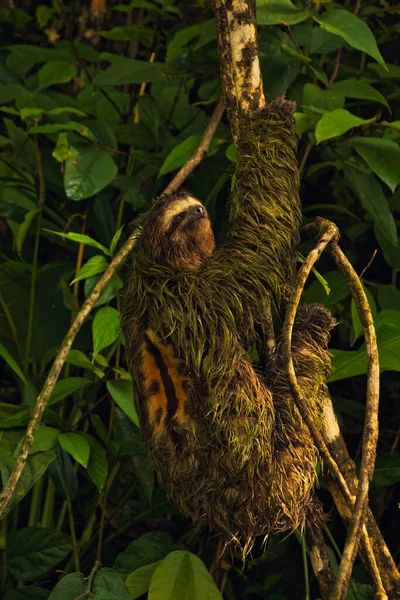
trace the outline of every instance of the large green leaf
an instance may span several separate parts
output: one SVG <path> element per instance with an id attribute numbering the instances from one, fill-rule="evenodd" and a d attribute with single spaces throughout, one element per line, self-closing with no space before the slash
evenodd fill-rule
<path id="1" fill-rule="evenodd" d="M 129 574 L 126 580 L 126 586 L 129 591 L 132 600 L 136 600 L 148 591 L 153 574 L 156 569 L 161 561 L 156 561 L 156 562 L 140 567 Z"/>
<path id="2" fill-rule="evenodd" d="M 12 576 L 17 580 L 21 580 L 30 581 L 44 574 L 60 562 L 72 549 L 70 537 L 64 533 L 47 528 L 35 527 L 29 527 L 15 531 L 7 537 L 6 555 L 7 569 Z"/>
<path id="3" fill-rule="evenodd" d="M 47 600 L 74 600 L 83 596 L 83 595 L 88 589 L 87 585 L 81 573 L 72 573 L 63 577 L 57 584 Z"/>
<path id="4" fill-rule="evenodd" d="M 374 58 L 383 68 L 387 68 L 384 59 L 380 53 L 375 39 L 373 34 L 366 23 L 349 11 L 341 9 L 333 9 L 320 14 L 314 14 L 313 18 L 319 23 L 321 27 L 334 34 L 342 37 L 350 45 L 354 48 L 366 53 Z"/>
<path id="5" fill-rule="evenodd" d="M 133 389 L 132 382 L 127 380 L 119 379 L 117 380 L 111 380 L 107 381 L 107 388 L 110 394 L 116 403 L 135 425 L 139 427 L 139 419 L 134 406 Z"/>
<path id="6" fill-rule="evenodd" d="M 222 596 L 201 559 L 195 555 L 186 551 L 176 551 L 169 554 L 157 567 L 151 580 L 148 596 L 149 600 L 203 600 L 206 598 L 209 600 L 222 600 Z"/>
<path id="7" fill-rule="evenodd" d="M 28 457 L 28 459 L 17 485 L 11 501 L 7 507 L 6 514 L 8 514 L 12 509 L 28 492 L 46 471 L 49 466 L 54 460 L 56 456 L 52 450 L 45 452 L 39 452 Z M 15 465 L 15 458 L 8 454 L 4 451 L 0 451 L 0 467 L 3 486 L 5 485 Z"/>
<path id="8" fill-rule="evenodd" d="M 375 321 L 379 355 L 380 370 L 385 371 L 389 370 L 400 371 L 400 311 L 392 310 L 384 310 L 379 313 Z M 364 343 L 358 351 L 353 351 L 333 350 L 334 358 L 333 363 L 334 371 L 329 381 L 337 381 L 358 375 L 365 374 L 367 370 L 367 355 Z"/>
<path id="9" fill-rule="evenodd" d="M 97 574 L 93 583 L 93 590 L 95 598 L 97 598 L 99 592 L 105 592 L 104 600 L 131 600 L 131 597 L 123 580 L 120 574 L 110 568 L 102 568 Z"/>
<path id="10" fill-rule="evenodd" d="M 68 377 L 70 378 L 61 379 L 56 383 L 48 405 L 52 405 L 62 400 L 76 392 L 82 389 L 93 381 L 87 378 L 79 377 Z"/>
<path id="11" fill-rule="evenodd" d="M 330 89 L 340 91 L 345 96 L 350 98 L 363 99 L 374 101 L 380 103 L 389 108 L 389 105 L 385 97 L 371 85 L 363 81 L 361 81 L 355 78 L 349 78 L 344 80 L 338 81 L 331 85 Z"/>
<path id="12" fill-rule="evenodd" d="M 385 488 L 400 481 L 400 458 L 398 453 L 381 453 L 377 455 L 374 472 L 372 483 L 379 487 Z"/>
<path id="13" fill-rule="evenodd" d="M 90 259 L 84 264 L 76 278 L 71 282 L 71 284 L 75 282 L 97 274 L 102 273 L 107 269 L 108 263 L 105 257 L 101 255 L 96 255 Z"/>
<path id="14" fill-rule="evenodd" d="M 70 199 L 79 200 L 92 196 L 100 191 L 108 185 L 109 185 L 118 172 L 118 168 L 110 153 L 94 146 L 90 144 L 81 143 L 70 146 L 70 152 L 68 158 L 65 163 L 64 182 L 65 192 Z"/>
<path id="15" fill-rule="evenodd" d="M 71 232 L 66 233 L 62 232 L 53 231 L 45 229 L 45 231 L 64 238 L 80 243 L 87 245 L 92 246 L 100 250 L 109 256 L 111 255 L 110 251 L 104 246 L 89 236 L 82 234 Z"/>
<path id="16" fill-rule="evenodd" d="M 108 466 L 105 449 L 96 439 L 86 434 L 86 438 L 90 446 L 90 456 L 87 468 L 87 472 L 98 490 L 102 490 L 105 484 L 108 472 Z"/>
<path id="17" fill-rule="evenodd" d="M 179 168 L 185 164 L 199 146 L 202 136 L 200 135 L 192 135 L 176 146 L 173 149 L 166 158 L 163 163 L 158 174 L 159 177 L 176 169 Z M 207 156 L 211 156 L 217 152 L 219 146 L 216 140 L 212 140 Z"/>
<path id="18" fill-rule="evenodd" d="M 72 63 L 64 61 L 52 61 L 45 64 L 39 71 L 39 79 L 40 87 L 43 88 L 56 84 L 67 83 L 77 74 L 77 67 Z"/>
<path id="19" fill-rule="evenodd" d="M 386 183 L 393 193 L 400 182 L 400 148 L 398 144 L 392 140 L 386 138 L 368 137 L 353 137 L 349 142 L 356 150 L 369 166 L 376 175 Z"/>
<path id="20" fill-rule="evenodd" d="M 165 81 L 167 77 L 164 68 L 163 63 L 151 63 L 135 59 L 121 58 L 112 63 L 108 68 L 98 74 L 93 80 L 94 86 L 111 86 L 127 84 L 138 84 L 144 82 L 150 82 Z"/>
<path id="21" fill-rule="evenodd" d="M 152 43 L 155 33 L 153 29 L 149 27 L 138 25 L 127 25 L 123 26 L 117 26 L 108 31 L 99 31 L 100 35 L 105 38 L 118 41 L 125 41 L 134 40 L 143 43 L 147 47 Z"/>
<path id="22" fill-rule="evenodd" d="M 15 373 L 22 382 L 26 385 L 28 385 L 28 382 L 22 370 L 16 361 L 4 345 L 4 344 L 0 342 L 0 355 L 7 363 Z"/>
<path id="23" fill-rule="evenodd" d="M 352 114 L 348 111 L 344 109 L 337 109 L 326 113 L 321 117 L 317 124 L 315 133 L 318 145 L 322 141 L 342 135 L 352 128 L 371 123 L 375 119 L 362 119 Z"/>
<path id="24" fill-rule="evenodd" d="M 215 20 L 212 19 L 200 24 L 196 24 L 181 30 L 177 32 L 172 40 L 168 45 L 167 54 L 167 62 L 174 60 L 190 50 L 195 51 L 216 38 L 216 29 Z"/>
<path id="25" fill-rule="evenodd" d="M 304 21 L 310 15 L 309 11 L 297 8 L 290 0 L 257 0 L 257 21 L 258 25 L 271 25 L 283 23 L 289 25 L 293 25 Z"/>
<path id="26" fill-rule="evenodd" d="M 55 449 L 57 444 L 57 440 L 60 433 L 58 429 L 41 424 L 37 430 L 30 450 L 30 454 L 33 454 L 37 452 L 44 452 Z"/>
<path id="27" fill-rule="evenodd" d="M 59 435 L 58 440 L 60 444 L 64 451 L 68 452 L 79 464 L 86 468 L 88 464 L 90 453 L 90 446 L 85 436 L 78 433 L 63 433 Z"/>
<path id="28" fill-rule="evenodd" d="M 120 328 L 120 316 L 117 310 L 111 307 L 104 307 L 97 312 L 94 318 L 92 327 L 93 339 L 93 354 L 96 355 L 104 348 L 115 342 L 118 337 Z"/>
<path id="29" fill-rule="evenodd" d="M 154 562 L 164 558 L 167 554 L 176 548 L 172 538 L 169 533 L 153 531 L 144 534 L 140 537 L 129 544 L 125 551 L 117 556 L 114 565 L 114 569 L 120 573 L 126 575 L 143 566 Z"/>
<path id="30" fill-rule="evenodd" d="M 397 234 L 396 225 L 385 196 L 380 185 L 372 173 L 361 173 L 353 169 L 346 169 L 345 171 L 347 180 L 357 196 L 365 210 L 368 212 L 381 232 L 393 246 L 397 246 Z"/>

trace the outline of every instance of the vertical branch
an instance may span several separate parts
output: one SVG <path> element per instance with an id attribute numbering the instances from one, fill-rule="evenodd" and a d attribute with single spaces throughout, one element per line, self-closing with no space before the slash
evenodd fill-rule
<path id="1" fill-rule="evenodd" d="M 357 491 L 355 504 L 337 580 L 333 597 L 342 600 L 346 592 L 364 524 L 368 499 L 369 482 L 372 478 L 374 467 L 378 434 L 379 379 L 379 364 L 375 330 L 370 307 L 361 283 L 355 271 L 336 243 L 335 242 L 330 246 L 329 251 L 346 280 L 352 293 L 365 334 L 365 340 L 368 359 L 366 412 L 363 439 L 363 447 L 359 481 Z"/>

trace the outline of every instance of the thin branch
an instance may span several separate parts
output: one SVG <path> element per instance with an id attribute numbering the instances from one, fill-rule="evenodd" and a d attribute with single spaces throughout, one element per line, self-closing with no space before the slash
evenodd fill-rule
<path id="1" fill-rule="evenodd" d="M 63 341 L 32 411 L 22 446 L 13 470 L 0 496 L 0 519 L 3 517 L 11 500 L 26 463 L 32 443 L 46 407 L 75 338 L 81 327 L 114 274 L 123 263 L 134 247 L 140 232 L 135 231 L 122 247 L 111 262 L 108 267 L 87 298 L 81 308 Z M 179 173 L 164 191 L 170 193 L 177 189 L 183 181 L 183 177 L 178 177 Z M 218 114 L 222 115 L 224 105 L 222 100 L 218 106 Z M 191 169 L 186 172 L 186 176 L 196 167 L 200 160 L 196 164 L 192 164 Z M 207 127 L 203 137 L 208 139 Z M 214 133 L 219 120 L 218 118 L 213 129 Z M 208 144 L 212 140 L 210 136 Z"/>
<path id="2" fill-rule="evenodd" d="M 327 85 L 328 88 L 333 84 L 337 77 L 340 66 L 341 57 L 342 55 L 342 48 L 339 48 L 336 55 L 335 63 L 333 71 L 331 76 Z"/>
<path id="3" fill-rule="evenodd" d="M 297 407 L 304 421 L 308 427 L 315 443 L 333 479 L 345 501 L 345 506 L 341 511 L 346 512 L 353 509 L 354 503 L 354 498 L 336 462 L 332 457 L 324 438 L 317 427 L 303 402 L 301 391 L 296 378 L 291 350 L 291 339 L 296 312 L 305 283 L 312 268 L 326 247 L 339 236 L 337 228 L 333 223 L 319 217 L 314 224 L 309 225 L 304 228 L 305 234 L 318 234 L 319 238 L 316 246 L 306 258 L 299 271 L 291 299 L 288 303 L 288 307 L 282 332 L 282 354 L 285 361 L 289 384 Z M 377 593 L 385 594 L 385 593 L 372 551 L 368 551 L 370 544 L 366 530 L 364 528 L 362 532 L 364 546 L 368 549 L 365 553 L 367 562 Z M 335 503 L 339 500 L 335 498 Z M 382 594 L 381 598 L 386 597 Z"/>
<path id="4" fill-rule="evenodd" d="M 356 555 L 365 518 L 368 499 L 369 482 L 372 478 L 374 467 L 378 437 L 379 376 L 379 365 L 377 343 L 372 314 L 363 287 L 357 274 L 337 244 L 333 242 L 329 248 L 329 252 L 334 259 L 339 269 L 342 273 L 350 289 L 356 305 L 360 320 L 364 328 L 366 349 L 368 361 L 366 411 L 363 440 L 363 450 L 355 504 L 342 559 L 335 587 L 334 597 L 341 600 L 345 595 Z"/>
<path id="5" fill-rule="evenodd" d="M 217 105 L 202 138 L 200 144 L 191 157 L 175 176 L 164 191 L 165 194 L 170 194 L 181 186 L 183 182 L 205 157 L 209 149 L 211 142 L 225 109 L 225 103 L 222 98 Z"/>

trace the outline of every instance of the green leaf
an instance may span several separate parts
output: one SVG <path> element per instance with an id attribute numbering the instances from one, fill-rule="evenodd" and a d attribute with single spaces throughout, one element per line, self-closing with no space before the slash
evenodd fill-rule
<path id="1" fill-rule="evenodd" d="M 18 228 L 18 232 L 16 238 L 16 246 L 17 254 L 20 256 L 22 252 L 22 247 L 26 236 L 29 230 L 31 224 L 37 214 L 40 213 L 41 209 L 35 208 L 25 214 L 24 220 Z"/>
<path id="2" fill-rule="evenodd" d="M 65 163 L 64 182 L 65 191 L 68 197 L 73 200 L 80 200 L 94 195 L 109 185 L 118 172 L 118 168 L 110 153 L 102 150 L 92 145 L 83 143 L 71 146 L 68 159 Z"/>
<path id="3" fill-rule="evenodd" d="M 400 371 L 400 311 L 394 310 L 384 310 L 379 313 L 375 321 L 376 332 L 377 336 L 380 368 L 381 372 L 388 370 Z M 367 357 L 364 343 L 359 350 L 355 351 L 332 350 L 334 357 L 333 363 L 334 371 L 329 381 L 337 381 L 358 375 L 367 373 Z"/>
<path id="4" fill-rule="evenodd" d="M 170 533 L 153 531 L 147 533 L 130 543 L 123 553 L 120 553 L 117 557 L 114 564 L 114 569 L 125 575 L 143 566 L 154 562 L 164 558 L 167 554 L 176 548 Z"/>
<path id="5" fill-rule="evenodd" d="M 226 158 L 232 162 L 234 162 L 235 163 L 237 159 L 235 147 L 233 143 L 231 143 L 227 148 L 225 154 Z"/>
<path id="6" fill-rule="evenodd" d="M 52 17 L 54 13 L 54 9 L 51 7 L 43 5 L 39 5 L 36 9 L 36 20 L 40 28 L 43 28 L 48 24 Z"/>
<path id="7" fill-rule="evenodd" d="M 131 381 L 120 379 L 116 380 L 111 380 L 107 381 L 107 388 L 110 394 L 116 403 L 121 409 L 138 428 L 139 426 L 139 419 L 134 406 L 133 386 Z"/>
<path id="8" fill-rule="evenodd" d="M 185 164 L 193 154 L 200 144 L 202 137 L 201 135 L 192 135 L 176 146 L 165 159 L 158 174 L 159 177 L 176 169 L 179 168 Z M 218 149 L 218 143 L 214 140 L 213 140 L 208 151 L 207 156 L 213 155 Z"/>
<path id="9" fill-rule="evenodd" d="M 34 440 L 29 453 L 34 454 L 38 452 L 44 452 L 55 449 L 57 444 L 57 440 L 60 433 L 61 432 L 57 429 L 41 424 L 36 432 Z"/>
<path id="10" fill-rule="evenodd" d="M 150 585 L 151 580 L 154 573 L 161 561 L 156 561 L 156 562 L 143 566 L 137 569 L 128 575 L 126 582 L 126 586 L 129 591 L 132 600 L 135 600 L 144 594 L 148 592 Z"/>
<path id="11" fill-rule="evenodd" d="M 72 549 L 72 545 L 69 536 L 64 533 L 55 531 L 49 528 L 33 527 L 27 527 L 16 531 L 10 534 L 7 538 L 6 554 L 7 568 L 8 572 L 17 580 L 31 581 L 44 574 L 50 569 L 57 565 Z"/>
<path id="12" fill-rule="evenodd" d="M 319 281 L 314 281 L 308 286 L 303 295 L 303 299 L 304 303 L 319 303 L 329 307 L 333 306 L 344 299 L 349 295 L 349 289 L 342 275 L 337 271 L 332 271 L 324 274 L 324 279 L 326 280 L 331 291 L 329 295 L 327 295 L 323 287 Z"/>
<path id="13" fill-rule="evenodd" d="M 81 573 L 72 573 L 63 577 L 57 584 L 49 596 L 48 600 L 74 600 L 77 598 L 82 596 L 88 588 L 83 576 Z"/>
<path id="14" fill-rule="evenodd" d="M 341 135 L 353 128 L 373 122 L 376 118 L 368 119 L 362 119 L 352 114 L 348 111 L 344 109 L 337 109 L 326 113 L 321 117 L 317 124 L 315 134 L 316 134 L 317 144 L 324 140 L 333 138 Z"/>
<path id="15" fill-rule="evenodd" d="M 283 22 L 289 25 L 293 25 L 304 21 L 310 15 L 309 11 L 303 10 L 298 8 L 289 0 L 257 0 L 257 25 L 270 25 L 279 24 Z"/>
<path id="16" fill-rule="evenodd" d="M 92 330 L 93 336 L 93 352 L 94 356 L 100 352 L 104 348 L 114 343 L 118 337 L 120 329 L 120 316 L 117 310 L 111 307 L 105 307 L 98 310 L 93 320 Z"/>
<path id="17" fill-rule="evenodd" d="M 386 183 L 393 193 L 400 182 L 400 148 L 398 144 L 392 140 L 386 138 L 366 137 L 355 137 L 348 141 L 356 150 L 376 175 Z"/>
<path id="18" fill-rule="evenodd" d="M 137 25 L 129 25 L 125 26 L 118 26 L 108 31 L 100 31 L 99 34 L 106 39 L 121 41 L 127 41 L 132 40 L 140 42 L 147 47 L 151 45 L 155 34 L 153 29 L 149 27 Z"/>
<path id="19" fill-rule="evenodd" d="M 331 89 L 340 91 L 344 96 L 352 98 L 371 100 L 382 104 L 390 110 L 389 104 L 384 96 L 377 90 L 368 84 L 355 78 L 351 78 L 335 82 L 330 88 Z"/>
<path id="20" fill-rule="evenodd" d="M 93 591 L 96 598 L 99 591 L 103 591 L 107 593 L 107 600 L 131 600 L 131 597 L 124 583 L 120 574 L 110 568 L 102 568 L 95 577 L 93 585 Z"/>
<path id="21" fill-rule="evenodd" d="M 387 309 L 397 309 L 400 305 L 400 290 L 395 288 L 393 285 L 378 285 L 378 292 L 377 296 L 379 305 L 382 310 Z"/>
<path id="22" fill-rule="evenodd" d="M 127 84 L 135 84 L 146 82 L 166 81 L 167 76 L 163 73 L 164 63 L 152 63 L 135 59 L 122 58 L 115 61 L 106 69 L 98 74 L 93 80 L 94 86 L 113 86 Z"/>
<path id="23" fill-rule="evenodd" d="M 212 19 L 200 24 L 196 24 L 181 30 L 177 32 L 172 40 L 168 45 L 166 62 L 170 62 L 178 58 L 189 51 L 193 51 L 197 50 L 216 38 L 216 30 L 215 19 Z"/>
<path id="24" fill-rule="evenodd" d="M 376 486 L 385 488 L 400 481 L 400 459 L 398 454 L 394 453 L 379 453 L 376 458 L 375 466 L 372 483 Z"/>
<path id="25" fill-rule="evenodd" d="M 87 469 L 90 453 L 90 447 L 89 443 L 86 438 L 82 435 L 77 433 L 64 433 L 60 434 L 58 440 L 62 448 L 67 452 L 80 464 Z"/>
<path id="26" fill-rule="evenodd" d="M 67 160 L 68 156 L 69 149 L 68 134 L 65 132 L 61 132 L 58 136 L 55 148 L 52 153 L 52 156 L 59 162 L 63 162 Z"/>
<path id="27" fill-rule="evenodd" d="M 28 382 L 23 373 L 21 369 L 15 360 L 4 345 L 0 341 L 0 355 L 7 363 L 25 385 L 28 385 Z"/>
<path id="28" fill-rule="evenodd" d="M 107 478 L 108 470 L 108 466 L 105 448 L 95 439 L 91 436 L 84 434 L 90 446 L 90 456 L 87 468 L 87 471 L 89 476 L 97 488 L 100 492 L 104 487 Z"/>
<path id="29" fill-rule="evenodd" d="M 92 380 L 80 377 L 71 377 L 69 378 L 61 379 L 56 383 L 48 405 L 52 405 L 60 401 L 73 394 L 84 387 L 92 383 Z"/>
<path id="30" fill-rule="evenodd" d="M 334 34 L 342 37 L 352 47 L 366 53 L 375 59 L 381 66 L 387 70 L 387 67 L 383 58 L 380 53 L 373 34 L 366 23 L 349 11 L 341 9 L 333 9 L 318 15 L 313 14 L 314 20 L 319 23 L 321 27 Z"/>
<path id="31" fill-rule="evenodd" d="M 40 133 L 49 135 L 61 132 L 76 131 L 80 135 L 85 137 L 93 141 L 97 141 L 95 137 L 88 127 L 87 127 L 81 123 L 73 121 L 70 121 L 66 123 L 51 123 L 40 125 L 30 127 L 28 133 L 31 134 L 35 134 Z"/>
<path id="32" fill-rule="evenodd" d="M 351 343 L 352 346 L 358 338 L 363 335 L 364 331 L 363 327 L 359 318 L 358 313 L 354 299 L 352 297 L 351 306 L 351 311 L 353 330 L 353 337 Z M 369 290 L 364 287 L 364 291 L 367 297 L 373 318 L 375 318 L 377 314 L 377 309 L 375 301 Z"/>
<path id="33" fill-rule="evenodd" d="M 151 580 L 148 596 L 149 600 L 204 600 L 205 597 L 209 600 L 222 600 L 222 596 L 205 566 L 203 562 L 195 555 L 186 551 L 176 551 L 169 554 L 157 567 Z"/>
<path id="34" fill-rule="evenodd" d="M 124 227 L 124 225 L 123 224 L 120 228 L 114 235 L 110 245 L 110 250 L 111 254 L 113 254 L 120 238 Z"/>
<path id="35" fill-rule="evenodd" d="M 114 275 L 109 282 L 103 292 L 99 299 L 95 302 L 94 307 L 98 307 L 109 302 L 117 295 L 119 291 L 123 286 L 123 282 L 118 274 L 114 274 Z M 87 297 L 101 277 L 100 275 L 96 275 L 86 279 L 84 286 L 85 296 Z"/>
<path id="36" fill-rule="evenodd" d="M 38 74 L 39 78 L 40 87 L 45 88 L 57 84 L 61 84 L 69 82 L 77 73 L 77 68 L 75 64 L 64 61 L 52 61 L 47 63 L 40 69 Z"/>
<path id="37" fill-rule="evenodd" d="M 396 246 L 384 235 L 379 227 L 375 224 L 374 230 L 375 236 L 379 243 L 379 245 L 385 260 L 392 268 L 396 270 L 400 270 L 400 244 L 398 238 L 396 238 L 397 244 Z"/>
<path id="38" fill-rule="evenodd" d="M 51 233 L 60 237 L 69 239 L 78 243 L 82 243 L 89 246 L 92 246 L 100 250 L 109 256 L 111 255 L 109 250 L 104 246 L 92 238 L 86 235 L 72 232 L 67 233 L 54 231 L 46 229 L 43 230 Z"/>
<path id="39" fill-rule="evenodd" d="M 83 266 L 78 275 L 71 283 L 71 285 L 75 282 L 97 274 L 104 272 L 108 266 L 108 262 L 104 256 L 100 255 L 96 255 L 87 261 Z"/>
<path id="40" fill-rule="evenodd" d="M 11 501 L 8 506 L 5 514 L 8 514 L 16 504 L 18 504 L 21 500 L 29 491 L 40 477 L 45 473 L 48 467 L 54 460 L 56 456 L 51 450 L 46 452 L 40 452 L 29 456 L 26 464 L 19 480 Z M 15 459 L 3 451 L 0 451 L 0 468 L 3 485 L 4 487 L 15 465 Z"/>
<path id="41" fill-rule="evenodd" d="M 361 173 L 353 169 L 345 169 L 346 179 L 356 194 L 365 210 L 369 213 L 376 225 L 385 237 L 395 246 L 397 245 L 397 233 L 395 221 L 391 212 L 386 198 L 381 187 L 372 173 L 367 174 Z"/>

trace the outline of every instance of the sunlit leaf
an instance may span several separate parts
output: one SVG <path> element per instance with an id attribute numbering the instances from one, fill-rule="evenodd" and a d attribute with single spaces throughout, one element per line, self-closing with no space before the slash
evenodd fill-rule
<path id="1" fill-rule="evenodd" d="M 94 355 L 98 354 L 101 350 L 115 342 L 118 337 L 120 328 L 120 316 L 117 310 L 111 307 L 105 307 L 98 310 L 93 320 L 92 330 L 93 336 L 93 351 Z"/>
<path id="2" fill-rule="evenodd" d="M 316 134 L 317 144 L 322 141 L 342 135 L 352 128 L 371 123 L 375 119 L 362 119 L 352 114 L 348 111 L 344 109 L 337 109 L 332 111 L 325 113 L 317 123 L 315 134 Z"/>
<path id="3" fill-rule="evenodd" d="M 320 14 L 313 14 L 313 18 L 326 30 L 345 39 L 348 44 L 354 48 L 366 53 L 374 58 L 383 68 L 387 68 L 385 62 L 380 53 L 375 39 L 373 34 L 366 23 L 366 22 L 356 16 L 349 11 L 341 9 L 333 9 Z"/>
<path id="4" fill-rule="evenodd" d="M 376 175 L 386 183 L 393 193 L 400 182 L 400 148 L 398 144 L 392 140 L 386 138 L 366 137 L 353 137 L 349 142 L 356 150 L 369 166 Z"/>

